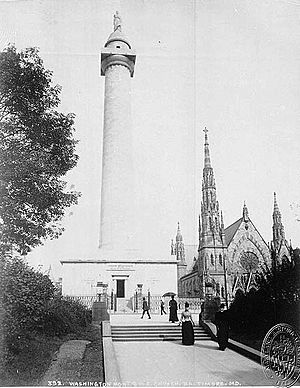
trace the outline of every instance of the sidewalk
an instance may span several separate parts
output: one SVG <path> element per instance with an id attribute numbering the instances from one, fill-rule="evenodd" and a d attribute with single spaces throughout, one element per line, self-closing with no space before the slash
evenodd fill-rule
<path id="1" fill-rule="evenodd" d="M 217 343 L 208 340 L 195 342 L 195 346 L 183 346 L 180 341 L 172 342 L 114 342 L 115 351 L 121 377 L 122 385 L 137 386 L 223 386 L 236 385 L 247 386 L 257 386 L 272 385 L 265 377 L 259 364 L 229 349 L 219 352 Z M 142 323 L 146 325 L 155 323 L 163 325 L 169 323 L 167 316 L 155 316 L 151 319 L 142 319 L 135 315 L 111 315 L 111 325 L 133 325 Z"/>

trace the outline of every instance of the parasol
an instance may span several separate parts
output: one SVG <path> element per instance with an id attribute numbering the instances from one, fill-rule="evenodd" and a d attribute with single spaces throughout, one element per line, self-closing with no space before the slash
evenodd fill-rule
<path id="1" fill-rule="evenodd" d="M 164 294 L 163 297 L 174 296 L 177 294 L 173 292 L 168 292 Z"/>

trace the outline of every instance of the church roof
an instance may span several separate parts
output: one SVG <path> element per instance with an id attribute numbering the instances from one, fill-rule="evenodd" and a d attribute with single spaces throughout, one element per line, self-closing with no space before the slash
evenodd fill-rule
<path id="1" fill-rule="evenodd" d="M 225 229 L 225 239 L 227 246 L 229 245 L 234 236 L 241 224 L 243 220 L 243 217 L 242 217 L 236 221 Z"/>

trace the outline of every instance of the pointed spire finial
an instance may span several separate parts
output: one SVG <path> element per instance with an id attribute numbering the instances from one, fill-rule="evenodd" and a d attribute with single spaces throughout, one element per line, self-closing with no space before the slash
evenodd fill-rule
<path id="1" fill-rule="evenodd" d="M 208 130 L 206 126 L 203 131 L 205 134 L 205 145 L 208 145 L 208 134 L 207 136 Z"/>
<path id="2" fill-rule="evenodd" d="M 221 227 L 223 228 L 224 227 L 223 214 L 222 209 L 221 211 Z"/>
<path id="3" fill-rule="evenodd" d="M 204 167 L 211 167 L 210 156 L 209 151 L 208 134 L 207 136 L 208 130 L 205 126 L 205 129 L 203 131 L 205 134 L 204 151 Z"/>
<path id="4" fill-rule="evenodd" d="M 180 229 L 180 225 L 178 221 L 177 233 L 176 237 L 176 241 L 182 241 L 182 235 Z"/>
<path id="5" fill-rule="evenodd" d="M 114 26 L 114 31 L 118 30 L 121 31 L 121 18 L 118 11 L 116 11 L 115 15 L 114 13 L 114 18 L 113 22 Z"/>
<path id="6" fill-rule="evenodd" d="M 243 219 L 244 221 L 248 221 L 249 219 L 249 215 L 248 210 L 247 208 L 246 203 L 244 200 L 243 213 Z"/>
<path id="7" fill-rule="evenodd" d="M 274 192 L 274 212 L 279 212 L 279 205 L 278 207 L 276 192 Z"/>

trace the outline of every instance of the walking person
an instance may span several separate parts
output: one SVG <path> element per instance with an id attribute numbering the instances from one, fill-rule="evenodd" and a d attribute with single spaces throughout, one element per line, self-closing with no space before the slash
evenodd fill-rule
<path id="1" fill-rule="evenodd" d="M 164 307 L 164 303 L 162 299 L 160 305 L 161 315 L 166 314 L 167 314 Z"/>
<path id="2" fill-rule="evenodd" d="M 189 304 L 187 301 L 185 304 L 185 310 L 182 312 L 181 317 L 179 324 L 180 326 L 182 323 L 182 344 L 185 345 L 193 345 L 194 343 L 194 331 L 193 327 L 195 326 L 192 316 L 189 310 Z"/>
<path id="3" fill-rule="evenodd" d="M 200 326 L 202 321 L 204 317 L 204 303 L 201 303 L 199 317 L 199 326 Z"/>
<path id="4" fill-rule="evenodd" d="M 149 307 L 147 302 L 144 296 L 143 299 L 143 303 L 142 307 L 143 311 L 141 319 L 143 319 L 145 312 L 147 312 L 148 318 L 148 319 L 152 319 L 151 318 L 149 311 Z"/>
<path id="5" fill-rule="evenodd" d="M 220 306 L 220 310 L 215 314 L 215 324 L 217 328 L 217 340 L 219 345 L 219 349 L 223 351 L 225 350 L 228 345 L 229 331 L 229 313 L 225 308 L 225 304 L 221 304 Z"/>
<path id="6" fill-rule="evenodd" d="M 177 303 L 174 298 L 174 295 L 172 295 L 169 304 L 169 310 L 170 312 L 169 317 L 169 321 L 171 321 L 173 323 L 178 322 L 177 309 Z"/>

